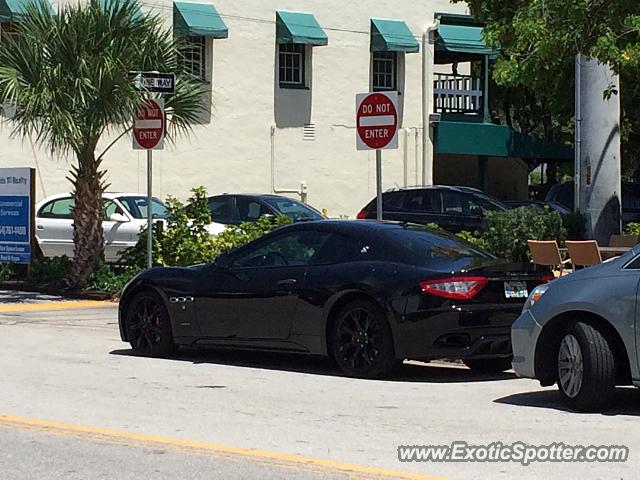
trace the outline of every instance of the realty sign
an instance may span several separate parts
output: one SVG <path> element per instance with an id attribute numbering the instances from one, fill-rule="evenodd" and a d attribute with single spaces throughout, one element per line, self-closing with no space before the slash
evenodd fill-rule
<path id="1" fill-rule="evenodd" d="M 357 150 L 398 149 L 398 92 L 373 92 L 375 93 L 360 94 L 356 95 L 356 112 Z"/>
<path id="2" fill-rule="evenodd" d="M 155 99 L 153 100 L 146 100 L 141 104 L 137 110 L 134 118 L 133 137 L 133 148 L 139 150 L 159 150 L 163 149 L 164 144 L 165 124 L 164 99 Z"/>
<path id="3" fill-rule="evenodd" d="M 31 243 L 33 212 L 33 181 L 34 171 L 30 168 L 1 168 L 0 173 L 0 263 L 19 263 L 26 264 L 31 263 Z"/>

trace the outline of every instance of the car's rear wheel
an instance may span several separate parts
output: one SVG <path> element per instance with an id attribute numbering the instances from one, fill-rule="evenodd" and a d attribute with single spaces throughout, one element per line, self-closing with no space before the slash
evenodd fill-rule
<path id="1" fill-rule="evenodd" d="M 593 326 L 578 321 L 566 331 L 562 337 L 558 348 L 556 366 L 557 381 L 560 392 L 565 401 L 572 409 L 582 411 L 600 411 L 612 400 L 615 390 L 615 359 L 609 343 L 603 334 Z"/>
<path id="2" fill-rule="evenodd" d="M 395 358 L 392 333 L 384 314 L 379 307 L 372 302 L 364 300 L 358 300 L 345 305 L 334 318 L 331 326 L 329 343 L 332 356 L 342 372 L 349 376 L 364 378 L 381 378 L 389 375 L 400 362 Z"/>
<path id="3" fill-rule="evenodd" d="M 125 311 L 125 322 L 128 338 L 134 352 L 141 355 L 157 357 L 172 354 L 176 349 L 172 334 L 169 316 L 165 305 L 161 297 L 155 292 L 151 290 L 146 290 L 138 293 L 129 301 Z"/>
<path id="4" fill-rule="evenodd" d="M 475 373 L 491 374 L 492 373 L 500 373 L 505 371 L 511 369 L 511 357 L 506 358 L 473 359 L 463 360 L 464 364 Z"/>

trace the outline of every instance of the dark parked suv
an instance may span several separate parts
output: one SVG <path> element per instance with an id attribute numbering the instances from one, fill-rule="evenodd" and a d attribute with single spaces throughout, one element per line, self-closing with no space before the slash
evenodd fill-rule
<path id="1" fill-rule="evenodd" d="M 622 218 L 623 226 L 631 222 L 636 222 L 640 221 L 640 183 L 636 182 L 622 182 L 622 197 L 621 202 Z M 545 200 L 561 203 L 572 211 L 574 210 L 574 181 L 567 181 L 553 186 L 549 191 Z"/>
<path id="2" fill-rule="evenodd" d="M 320 220 L 325 219 L 321 213 L 307 205 L 284 196 L 265 194 L 231 194 L 225 193 L 207 199 L 213 222 L 224 224 L 239 224 L 243 222 L 254 222 L 260 217 L 266 215 L 276 216 L 281 215 L 289 216 L 293 221 L 306 220 Z"/>
<path id="3" fill-rule="evenodd" d="M 472 231 L 482 229 L 484 223 L 483 218 L 486 211 L 504 211 L 509 209 L 504 204 L 476 189 L 470 187 L 456 186 L 428 186 L 393 190 L 383 193 L 383 219 L 424 224 L 434 223 L 451 232 L 456 233 L 463 230 Z M 357 215 L 357 219 L 376 219 L 376 200 L 375 198 Z"/>

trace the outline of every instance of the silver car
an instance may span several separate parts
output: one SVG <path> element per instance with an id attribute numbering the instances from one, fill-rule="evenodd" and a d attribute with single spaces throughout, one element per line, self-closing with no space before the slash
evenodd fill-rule
<path id="1" fill-rule="evenodd" d="M 636 345 L 640 340 L 640 246 L 636 246 L 629 252 L 608 262 L 581 270 L 537 287 L 532 291 L 520 316 L 512 326 L 513 368 L 518 376 L 538 379 L 543 387 L 557 383 L 563 398 L 572 409 L 583 411 L 600 411 L 612 400 L 616 385 L 634 385 L 640 387 L 640 372 Z"/>

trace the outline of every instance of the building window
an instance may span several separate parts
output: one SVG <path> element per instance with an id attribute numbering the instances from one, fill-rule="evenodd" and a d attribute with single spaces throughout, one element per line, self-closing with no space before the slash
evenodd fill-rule
<path id="1" fill-rule="evenodd" d="M 396 90 L 397 64 L 397 52 L 373 52 L 373 91 L 383 91 Z"/>
<path id="2" fill-rule="evenodd" d="M 183 72 L 194 77 L 196 79 L 203 82 L 206 80 L 206 64 L 205 60 L 206 56 L 206 39 L 202 36 L 191 36 L 189 37 L 185 37 L 183 44 L 180 49 L 180 62 Z"/>
<path id="3" fill-rule="evenodd" d="M 279 44 L 279 83 L 281 88 L 300 88 L 305 86 L 305 45 L 301 44 Z"/>

